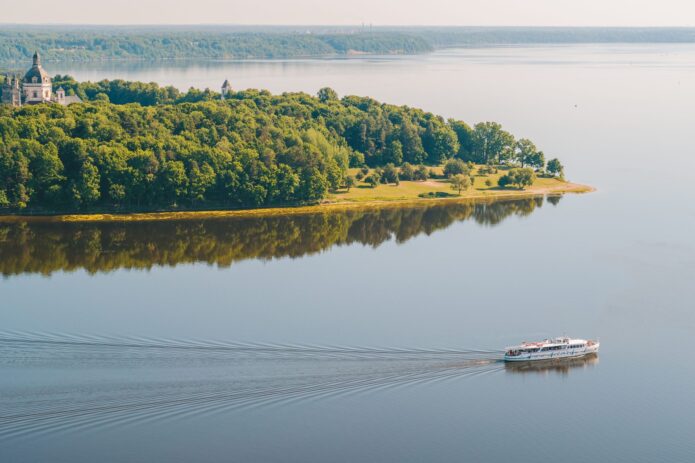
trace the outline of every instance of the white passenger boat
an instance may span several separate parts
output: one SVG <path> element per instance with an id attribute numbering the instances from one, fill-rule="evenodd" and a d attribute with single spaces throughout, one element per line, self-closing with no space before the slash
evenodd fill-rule
<path id="1" fill-rule="evenodd" d="M 600 345 L 598 341 L 591 340 L 575 339 L 564 337 L 549 339 L 539 342 L 524 342 L 516 346 L 509 347 L 505 350 L 504 361 L 522 361 L 543 360 L 563 358 L 578 357 L 597 353 Z"/>

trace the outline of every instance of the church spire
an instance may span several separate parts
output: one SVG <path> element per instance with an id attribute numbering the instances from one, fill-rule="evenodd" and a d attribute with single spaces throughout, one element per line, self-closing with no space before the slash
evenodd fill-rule
<path id="1" fill-rule="evenodd" d="M 33 57 L 33 64 L 34 66 L 38 66 L 41 64 L 40 61 L 40 56 L 37 50 L 34 54 Z"/>

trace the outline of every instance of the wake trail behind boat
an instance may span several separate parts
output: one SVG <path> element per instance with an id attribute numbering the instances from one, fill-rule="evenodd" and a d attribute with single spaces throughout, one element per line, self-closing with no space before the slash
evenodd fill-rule
<path id="1" fill-rule="evenodd" d="M 290 402 L 347 395 L 470 377 L 502 370 L 502 351 L 474 349 L 418 349 L 241 343 L 212 341 L 65 335 L 41 333 L 0 332 L 0 369 L 11 370 L 12 380 L 4 373 L 0 379 L 0 439 L 10 439 L 42 433 L 73 432 L 86 426 L 91 428 L 160 419 L 173 419 L 194 414 L 220 413 L 248 407 L 275 406 Z M 39 367 L 49 367 L 52 374 L 39 379 L 31 374 Z"/>

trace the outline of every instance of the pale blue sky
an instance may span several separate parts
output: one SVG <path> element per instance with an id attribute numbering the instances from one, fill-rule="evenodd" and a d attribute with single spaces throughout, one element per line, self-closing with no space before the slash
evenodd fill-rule
<path id="1" fill-rule="evenodd" d="M 366 23 L 377 25 L 547 25 L 570 26 L 595 25 L 604 26 L 695 26 L 695 1 L 691 0 L 403 0 L 135 0 L 104 1 L 100 0 L 32 0 L 30 9 L 23 3 L 12 0 L 0 0 L 1 23 L 170 24 L 316 24 L 346 25 Z"/>

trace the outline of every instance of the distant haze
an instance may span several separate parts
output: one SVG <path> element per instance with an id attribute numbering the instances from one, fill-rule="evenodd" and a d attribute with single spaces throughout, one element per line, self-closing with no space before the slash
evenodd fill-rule
<path id="1" fill-rule="evenodd" d="M 695 26 L 695 3 L 691 0 L 430 0 L 303 0 L 198 0 L 193 3 L 167 0 L 122 0 L 118 2 L 108 2 L 96 0 L 66 0 L 57 3 L 53 0 L 33 0 L 31 9 L 11 1 L 3 8 L 2 23 L 83 24 L 190 24 L 287 25 L 293 24 L 312 25 L 354 25 L 364 23 L 378 25 L 522 25 L 535 26 L 546 25 L 569 26 Z"/>

